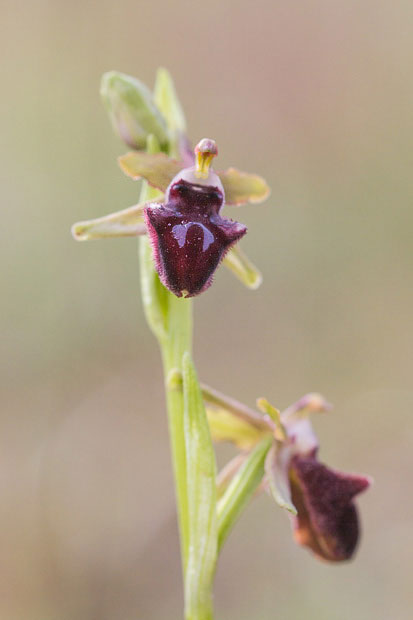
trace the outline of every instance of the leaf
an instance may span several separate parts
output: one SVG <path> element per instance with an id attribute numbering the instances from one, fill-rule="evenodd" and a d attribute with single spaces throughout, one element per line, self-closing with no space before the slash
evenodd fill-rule
<path id="1" fill-rule="evenodd" d="M 248 203 L 259 203 L 264 201 L 270 194 L 270 189 L 265 180 L 261 177 L 257 175 L 243 172 L 231 167 L 225 171 L 218 173 L 225 191 L 225 202 L 229 205 L 239 206 Z"/>
<path id="2" fill-rule="evenodd" d="M 218 534 L 218 545 L 220 549 L 228 536 L 232 528 L 238 519 L 262 481 L 264 474 L 264 465 L 268 451 L 273 441 L 271 437 L 267 437 L 260 442 L 248 456 L 228 486 L 224 494 L 218 502 L 218 521 L 219 525 Z"/>
<path id="3" fill-rule="evenodd" d="M 186 618 L 196 618 L 196 610 L 205 610 L 205 618 L 213 616 L 208 614 L 212 607 L 210 590 L 216 564 L 218 527 L 216 504 L 216 468 L 215 457 L 201 392 L 196 374 L 189 353 L 185 353 L 183 357 L 184 426 L 186 453 L 189 541 L 185 580 Z"/>
<path id="4" fill-rule="evenodd" d="M 99 218 L 75 223 L 72 227 L 72 234 L 75 239 L 79 241 L 121 237 L 138 236 L 146 233 L 146 228 L 143 217 L 143 210 L 146 203 L 141 203 L 128 208 Z"/>
<path id="5" fill-rule="evenodd" d="M 227 268 L 231 270 L 238 279 L 248 288 L 255 290 L 262 284 L 262 276 L 260 272 L 247 257 L 238 245 L 231 248 L 223 259 L 223 262 Z"/>
<path id="6" fill-rule="evenodd" d="M 143 177 L 151 186 L 165 192 L 170 183 L 174 177 L 182 168 L 181 164 L 162 153 L 130 152 L 118 158 L 118 163 L 125 174 L 136 180 Z"/>
<path id="7" fill-rule="evenodd" d="M 291 496 L 288 467 L 291 456 L 290 452 L 290 448 L 279 443 L 274 442 L 266 457 L 265 464 L 265 471 L 270 491 L 273 498 L 279 506 L 285 509 L 296 516 L 297 511 L 291 500 Z"/>

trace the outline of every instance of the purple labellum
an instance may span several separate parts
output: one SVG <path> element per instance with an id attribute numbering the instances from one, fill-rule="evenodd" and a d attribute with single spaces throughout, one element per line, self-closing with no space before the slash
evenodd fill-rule
<path id="1" fill-rule="evenodd" d="M 144 211 L 146 225 L 153 248 L 156 269 L 163 284 L 178 297 L 184 296 L 189 297 L 197 295 L 209 287 L 216 269 L 228 250 L 246 233 L 246 226 L 221 217 L 219 213 L 224 203 L 224 192 L 218 177 L 210 170 L 205 180 L 196 177 L 192 168 L 181 171 L 170 184 L 165 196 L 165 204 L 148 204 Z"/>
<path id="2" fill-rule="evenodd" d="M 356 548 L 359 537 L 359 521 L 357 511 L 353 500 L 356 495 L 368 488 L 370 481 L 366 477 L 341 473 L 328 468 L 316 460 L 315 453 L 305 457 L 297 455 L 293 457 L 290 467 L 290 477 L 292 500 L 299 514 L 294 518 L 295 526 L 295 537 L 298 543 L 308 547 L 319 557 L 326 560 L 336 562 L 350 559 Z"/>

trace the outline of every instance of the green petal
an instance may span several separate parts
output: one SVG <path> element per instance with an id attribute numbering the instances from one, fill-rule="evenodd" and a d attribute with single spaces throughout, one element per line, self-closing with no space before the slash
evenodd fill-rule
<path id="1" fill-rule="evenodd" d="M 124 173 L 135 180 L 143 178 L 153 187 L 165 192 L 171 181 L 178 172 L 182 169 L 182 165 L 178 162 L 161 153 L 152 154 L 144 152 L 130 152 L 118 158 L 118 162 Z"/>
<path id="2" fill-rule="evenodd" d="M 259 203 L 265 200 L 270 195 L 270 189 L 265 180 L 258 175 L 242 172 L 234 168 L 230 168 L 225 171 L 218 173 L 224 187 L 225 193 L 225 204 L 237 206 L 249 203 Z"/>
<path id="3" fill-rule="evenodd" d="M 223 259 L 223 264 L 234 273 L 235 276 L 248 288 L 255 290 L 262 284 L 262 276 L 260 272 L 244 253 L 238 245 L 232 247 Z"/>
<path id="4" fill-rule="evenodd" d="M 290 486 L 288 472 L 289 463 L 291 456 L 289 448 L 284 446 L 280 443 L 274 442 L 266 457 L 265 465 L 265 469 L 268 485 L 272 496 L 278 505 L 296 516 L 297 511 L 291 500 Z"/>
<path id="5" fill-rule="evenodd" d="M 284 423 L 290 424 L 295 420 L 305 419 L 314 413 L 320 413 L 331 412 L 332 406 L 325 398 L 325 397 L 318 393 L 308 393 L 301 398 L 282 412 L 281 417 Z"/>
<path id="6" fill-rule="evenodd" d="M 270 404 L 268 400 L 264 398 L 258 398 L 257 401 L 257 406 L 261 411 L 269 416 L 275 425 L 275 429 L 274 433 L 277 440 L 281 441 L 285 441 L 287 438 L 287 434 L 281 420 L 281 416 L 280 411 Z"/>
<path id="7" fill-rule="evenodd" d="M 72 227 L 72 235 L 76 240 L 81 241 L 108 238 L 138 236 L 146 233 L 146 228 L 143 218 L 143 210 L 146 203 L 141 203 L 128 208 L 99 218 L 75 223 Z"/>

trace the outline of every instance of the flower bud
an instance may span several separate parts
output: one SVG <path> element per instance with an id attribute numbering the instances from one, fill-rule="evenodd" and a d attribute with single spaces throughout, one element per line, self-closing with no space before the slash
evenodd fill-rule
<path id="1" fill-rule="evenodd" d="M 147 86 L 135 78 L 118 72 L 113 71 L 105 73 L 102 77 L 100 93 L 109 114 L 112 125 L 116 133 L 130 146 L 135 149 L 145 149 L 147 136 L 153 134 L 158 140 L 161 146 L 165 145 L 168 139 L 167 130 L 165 121 L 153 100 L 152 95 Z"/>

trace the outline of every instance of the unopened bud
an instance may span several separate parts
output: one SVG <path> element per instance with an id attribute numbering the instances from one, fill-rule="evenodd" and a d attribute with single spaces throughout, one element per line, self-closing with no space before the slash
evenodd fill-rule
<path id="1" fill-rule="evenodd" d="M 102 77 L 100 93 L 109 114 L 112 125 L 116 133 L 130 146 L 135 149 L 142 149 L 146 147 L 146 140 L 148 135 L 153 134 L 157 139 L 162 147 L 168 140 L 167 130 L 165 121 L 153 100 L 152 95 L 147 86 L 135 78 L 118 72 L 113 71 L 105 73 Z"/>

